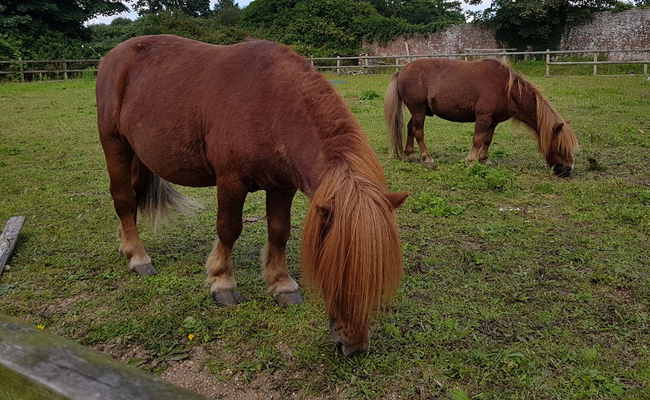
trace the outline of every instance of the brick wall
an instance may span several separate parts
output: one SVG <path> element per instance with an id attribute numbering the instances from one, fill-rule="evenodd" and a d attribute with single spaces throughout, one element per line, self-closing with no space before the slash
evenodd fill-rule
<path id="1" fill-rule="evenodd" d="M 627 49 L 650 48 L 650 7 L 638 8 L 622 12 L 598 12 L 594 20 L 574 26 L 568 29 L 560 45 L 560 50 L 605 49 L 611 50 L 616 49 Z M 608 58 L 613 60 L 628 59 L 639 59 L 638 55 L 631 53 L 612 53 Z"/>
<path id="2" fill-rule="evenodd" d="M 459 24 L 428 35 L 417 35 L 407 38 L 400 36 L 395 40 L 386 44 L 380 44 L 376 42 L 370 43 L 364 43 L 364 47 L 370 48 L 369 54 L 378 56 L 403 55 L 420 55 L 453 54 L 462 53 L 465 48 L 480 49 L 496 49 L 498 46 L 495 39 L 493 30 L 470 24 Z"/>
<path id="3" fill-rule="evenodd" d="M 606 49 L 621 49 L 650 48 L 650 7 L 634 9 L 622 12 L 605 12 L 597 13 L 594 21 L 581 24 L 568 29 L 559 50 Z M 417 35 L 409 38 L 399 37 L 395 40 L 387 44 L 371 43 L 364 43 L 364 47 L 370 48 L 369 54 L 381 56 L 400 55 L 433 55 L 462 53 L 466 49 L 498 49 L 493 30 L 470 24 L 461 24 L 427 35 Z M 639 55 L 629 54 L 625 55 L 612 53 L 609 59 L 634 58 L 638 59 Z"/>

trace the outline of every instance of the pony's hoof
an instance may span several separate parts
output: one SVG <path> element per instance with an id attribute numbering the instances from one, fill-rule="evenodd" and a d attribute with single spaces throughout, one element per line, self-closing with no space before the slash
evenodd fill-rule
<path id="1" fill-rule="evenodd" d="M 132 270 L 141 276 L 146 276 L 155 275 L 159 272 L 150 264 L 144 264 L 136 266 L 135 266 Z"/>
<path id="2" fill-rule="evenodd" d="M 295 292 L 280 293 L 274 296 L 275 300 L 277 301 L 278 305 L 282 307 L 286 307 L 290 305 L 296 305 L 303 304 L 303 300 L 299 292 L 295 290 Z"/>
<path id="3" fill-rule="evenodd" d="M 436 164 L 432 161 L 424 161 L 424 166 L 432 170 L 436 170 L 437 168 Z"/>
<path id="4" fill-rule="evenodd" d="M 244 301 L 243 297 L 240 295 L 236 289 L 224 289 L 220 290 L 211 292 L 213 298 L 219 305 L 224 306 L 233 306 L 238 304 Z"/>
<path id="5" fill-rule="evenodd" d="M 417 158 L 412 154 L 408 155 L 406 155 L 405 158 L 406 161 L 411 163 L 415 163 L 417 162 Z"/>

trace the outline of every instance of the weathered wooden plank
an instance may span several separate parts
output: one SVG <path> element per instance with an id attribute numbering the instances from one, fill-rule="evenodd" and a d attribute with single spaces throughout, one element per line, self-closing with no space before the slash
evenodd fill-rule
<path id="1" fill-rule="evenodd" d="M 206 400 L 206 398 L 171 384 L 136 368 L 119 362 L 98 352 L 35 327 L 17 319 L 0 314 L 0 399 L 21 399 L 112 400 L 116 399 L 125 400 Z"/>
<path id="2" fill-rule="evenodd" d="M 11 254 L 15 245 L 25 220 L 24 216 L 11 217 L 6 224 L 0 237 L 0 276 L 2 275 L 5 265 Z"/>

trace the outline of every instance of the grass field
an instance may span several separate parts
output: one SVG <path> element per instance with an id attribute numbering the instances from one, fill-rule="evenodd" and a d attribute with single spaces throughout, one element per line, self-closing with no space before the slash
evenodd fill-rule
<path id="1" fill-rule="evenodd" d="M 387 143 L 382 114 L 382 99 L 389 75 L 331 77 L 367 134 L 382 163 L 392 190 L 409 190 L 412 196 L 398 212 L 406 274 L 392 309 L 372 326 L 370 354 L 347 360 L 337 355 L 330 339 L 321 301 L 310 297 L 305 305 L 281 309 L 265 291 L 258 258 L 265 239 L 264 192 L 250 194 L 243 213 L 248 220 L 234 251 L 235 273 L 245 303 L 233 308 L 218 308 L 210 298 L 203 265 L 215 239 L 216 189 L 182 189 L 207 207 L 191 216 L 181 216 L 157 231 L 146 225 L 140 231 L 160 275 L 142 278 L 130 273 L 118 251 L 117 220 L 108 190 L 108 178 L 95 124 L 94 80 L 0 85 L 0 224 L 16 214 L 28 217 L 10 264 L 0 283 L 0 312 L 22 318 L 156 374 L 197 375 L 187 362 L 192 359 L 231 398 L 305 398 L 580 399 L 650 399 L 650 82 L 643 77 L 531 77 L 564 118 L 570 119 L 581 145 L 572 179 L 555 178 L 536 151 L 536 145 L 526 128 L 506 122 L 498 127 L 491 150 L 491 165 L 464 166 L 473 126 L 428 118 L 425 128 L 427 144 L 438 165 L 438 170 L 387 158 Z M 289 266 L 294 276 L 299 276 L 299 246 L 307 199 L 300 194 L 294 202 L 292 235 L 288 245 Z M 188 385 L 206 393 L 204 386 Z"/>

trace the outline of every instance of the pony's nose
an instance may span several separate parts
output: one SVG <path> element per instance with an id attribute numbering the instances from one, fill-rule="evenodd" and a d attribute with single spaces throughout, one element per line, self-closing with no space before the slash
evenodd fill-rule
<path id="1" fill-rule="evenodd" d="M 553 167 L 553 171 L 556 176 L 565 178 L 571 176 L 573 172 L 573 166 L 566 166 L 556 165 Z"/>
<path id="2" fill-rule="evenodd" d="M 341 342 L 337 342 L 336 345 L 338 352 L 345 357 L 353 357 L 361 355 L 365 353 L 369 350 L 369 342 L 362 343 L 354 346 L 350 346 L 345 343 Z"/>

